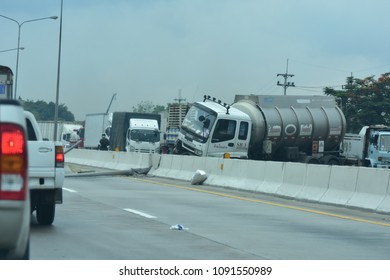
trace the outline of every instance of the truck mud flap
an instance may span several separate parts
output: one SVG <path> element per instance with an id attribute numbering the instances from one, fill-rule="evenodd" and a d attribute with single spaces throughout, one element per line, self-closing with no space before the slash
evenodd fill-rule
<path id="1" fill-rule="evenodd" d="M 63 192 L 62 188 L 57 188 L 59 189 L 55 189 L 54 194 L 54 200 L 55 204 L 62 204 L 63 202 Z"/>

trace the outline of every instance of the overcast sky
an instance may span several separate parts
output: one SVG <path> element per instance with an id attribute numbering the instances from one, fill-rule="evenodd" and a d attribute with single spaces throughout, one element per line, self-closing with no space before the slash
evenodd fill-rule
<path id="1" fill-rule="evenodd" d="M 284 80 L 276 75 L 285 73 L 288 59 L 288 73 L 296 75 L 288 80 L 295 83 L 296 87 L 287 89 L 287 94 L 322 94 L 322 87 L 330 86 L 340 89 L 350 75 L 360 78 L 390 72 L 390 51 L 389 20 L 390 0 L 357 1 L 347 0 L 267 0 L 63 0 L 63 14 L 60 89 L 60 103 L 64 103 L 75 114 L 76 120 L 85 120 L 85 114 L 106 112 L 113 93 L 117 94 L 110 111 L 130 111 L 142 101 L 149 101 L 156 105 L 166 105 L 181 96 L 189 102 L 200 101 L 204 94 L 214 96 L 226 103 L 233 102 L 235 94 L 283 94 L 283 88 L 275 84 Z M 55 101 L 56 94 L 60 19 L 28 22 L 21 26 L 21 47 L 26 48 L 20 51 L 17 95 L 30 100 Z M 60 15 L 61 0 L 0 0 L 0 14 L 14 19 L 21 23 L 27 20 Z M 18 24 L 0 17 L 0 51 L 17 47 Z M 15 74 L 16 62 L 16 51 L 0 52 L 0 64 L 10 66 Z"/>

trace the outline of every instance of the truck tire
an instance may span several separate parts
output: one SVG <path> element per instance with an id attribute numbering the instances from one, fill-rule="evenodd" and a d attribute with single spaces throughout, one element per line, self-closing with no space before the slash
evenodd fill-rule
<path id="1" fill-rule="evenodd" d="M 324 156 L 321 160 L 321 162 L 325 165 L 340 165 L 340 162 L 338 158 L 334 156 L 330 155 L 326 155 L 328 156 Z"/>
<path id="2" fill-rule="evenodd" d="M 30 258 L 30 241 L 28 241 L 28 243 L 26 247 L 26 249 L 23 256 L 22 255 L 22 260 L 29 260 Z"/>
<path id="3" fill-rule="evenodd" d="M 55 204 L 54 202 L 52 203 L 39 203 L 37 204 L 36 215 L 37 220 L 40 225 L 50 225 L 53 223 L 55 215 Z"/>
<path id="4" fill-rule="evenodd" d="M 318 164 L 320 163 L 318 159 L 315 157 L 311 156 L 307 156 L 303 159 L 302 163 L 311 164 Z"/>

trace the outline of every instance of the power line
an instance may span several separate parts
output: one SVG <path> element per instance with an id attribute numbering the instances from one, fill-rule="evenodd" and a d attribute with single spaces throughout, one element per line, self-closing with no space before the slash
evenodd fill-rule
<path id="1" fill-rule="evenodd" d="M 313 89 L 319 88 L 332 87 L 332 88 L 337 87 L 341 87 L 344 85 L 335 85 L 331 86 L 327 85 L 328 86 L 296 86 L 296 88 L 300 88 Z"/>

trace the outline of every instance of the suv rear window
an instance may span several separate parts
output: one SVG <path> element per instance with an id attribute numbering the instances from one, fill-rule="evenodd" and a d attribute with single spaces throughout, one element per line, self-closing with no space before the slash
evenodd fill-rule
<path id="1" fill-rule="evenodd" d="M 28 119 L 26 119 L 27 130 L 28 138 L 29 141 L 37 141 L 37 137 L 33 128 L 31 121 Z"/>

